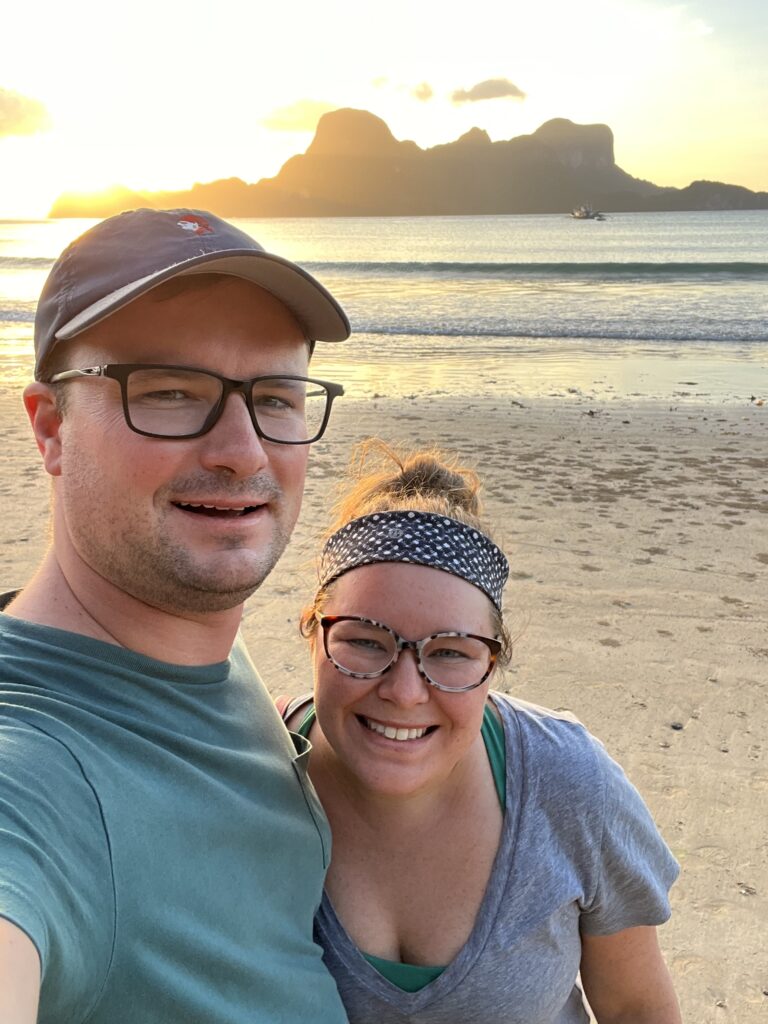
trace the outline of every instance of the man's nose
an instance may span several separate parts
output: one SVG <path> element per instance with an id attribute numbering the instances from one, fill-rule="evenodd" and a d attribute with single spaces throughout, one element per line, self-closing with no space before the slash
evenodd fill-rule
<path id="1" fill-rule="evenodd" d="M 207 469 L 226 469 L 238 476 L 249 476 L 263 469 L 269 462 L 269 442 L 265 442 L 259 437 L 242 393 L 232 392 L 227 397 L 218 420 L 208 433 L 199 439 L 201 443 L 201 462 Z"/>

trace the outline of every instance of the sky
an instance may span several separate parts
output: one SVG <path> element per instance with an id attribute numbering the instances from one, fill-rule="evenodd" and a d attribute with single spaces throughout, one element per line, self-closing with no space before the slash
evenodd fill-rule
<path id="1" fill-rule="evenodd" d="M 683 4 L 651 0 L 481 0 L 448 6 L 444 0 L 294 0 L 290 3 L 236 0 L 127 0 L 119 6 L 98 0 L 7 0 L 0 69 L 0 218 L 44 217 L 60 192 L 100 190 L 118 184 L 137 190 L 176 189 L 233 175 L 251 183 L 275 174 L 287 158 L 308 148 L 321 113 L 342 107 L 365 108 L 384 119 L 397 139 L 411 139 L 423 148 L 452 141 L 476 125 L 496 141 L 530 133 L 552 117 L 565 117 L 582 124 L 605 123 L 614 131 L 616 162 L 633 176 L 680 187 L 699 177 L 768 191 L 768 18 L 763 0 L 698 0 Z"/>

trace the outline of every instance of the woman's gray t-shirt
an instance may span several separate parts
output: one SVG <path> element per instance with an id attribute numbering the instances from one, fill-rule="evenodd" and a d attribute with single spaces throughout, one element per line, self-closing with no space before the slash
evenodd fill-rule
<path id="1" fill-rule="evenodd" d="M 640 795 L 600 744 L 577 721 L 529 704 L 493 693 L 504 725 L 507 769 L 507 793 L 502 838 L 475 925 L 464 947 L 438 978 L 416 993 L 408 993 L 391 984 L 367 961 L 342 926 L 326 893 L 316 919 L 316 937 L 323 947 L 325 963 L 335 978 L 351 1024 L 586 1024 L 588 1018 L 576 980 L 581 956 L 580 932 L 604 936 L 633 926 L 662 924 L 670 915 L 667 893 L 678 874 L 679 867 L 658 832 Z"/>

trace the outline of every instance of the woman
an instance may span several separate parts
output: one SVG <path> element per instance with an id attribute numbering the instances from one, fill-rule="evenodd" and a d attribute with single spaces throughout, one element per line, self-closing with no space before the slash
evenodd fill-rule
<path id="1" fill-rule="evenodd" d="M 597 741 L 571 719 L 488 690 L 495 673 L 509 658 L 510 642 L 501 617 L 501 594 L 508 575 L 508 563 L 481 521 L 476 474 L 424 452 L 400 458 L 375 442 L 382 465 L 359 479 L 343 502 L 321 557 L 319 591 L 301 622 L 314 654 L 315 696 L 294 701 L 282 710 L 289 727 L 311 738 L 310 774 L 333 828 L 333 853 L 316 932 L 353 1024 L 571 1023 L 587 1022 L 577 972 L 598 1022 L 677 1024 L 681 1020 L 671 982 L 658 948 L 655 927 L 669 917 L 667 893 L 679 870 L 636 791 Z"/>

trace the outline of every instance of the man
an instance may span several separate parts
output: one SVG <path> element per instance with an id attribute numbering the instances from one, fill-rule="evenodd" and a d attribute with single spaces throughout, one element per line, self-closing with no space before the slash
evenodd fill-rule
<path id="1" fill-rule="evenodd" d="M 52 544 L 37 574 L 0 614 L 0 1019 L 3 1023 L 122 1022 L 343 1022 L 343 1009 L 311 935 L 329 852 L 329 828 L 306 777 L 305 752 L 294 748 L 237 637 L 244 600 L 257 589 L 284 550 L 299 511 L 309 443 L 321 435 L 339 386 L 307 378 L 311 344 L 348 338 L 348 320 L 334 299 L 300 267 L 269 253 L 232 225 L 199 210 L 137 210 L 106 220 L 75 241 L 55 263 L 42 293 L 36 320 L 36 381 L 25 389 L 25 403 L 45 468 L 53 480 Z"/>

